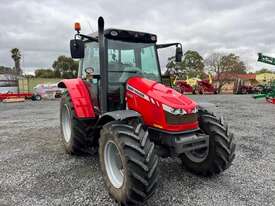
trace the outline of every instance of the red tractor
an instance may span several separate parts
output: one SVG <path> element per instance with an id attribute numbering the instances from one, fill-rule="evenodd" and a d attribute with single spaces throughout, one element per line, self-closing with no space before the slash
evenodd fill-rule
<path id="1" fill-rule="evenodd" d="M 172 89 L 161 84 L 161 75 L 157 50 L 165 47 L 176 46 L 176 60 L 180 61 L 182 57 L 182 49 L 180 43 L 164 44 L 156 44 L 157 36 L 153 34 L 119 29 L 104 29 L 104 21 L 101 16 L 98 20 L 98 32 L 90 35 L 84 35 L 80 33 L 80 25 L 76 22 L 75 27 L 77 32 L 74 38 L 70 43 L 72 57 L 80 59 L 78 78 L 65 80 L 59 83 L 59 87 L 67 89 L 61 100 L 60 115 L 62 136 L 66 151 L 70 154 L 90 153 L 98 149 L 101 169 L 106 188 L 113 198 L 122 205 L 142 205 L 154 192 L 159 181 L 158 168 L 159 157 L 179 157 L 187 169 L 199 175 L 210 176 L 221 173 L 230 166 L 234 158 L 235 146 L 232 135 L 223 121 L 189 98 Z"/>

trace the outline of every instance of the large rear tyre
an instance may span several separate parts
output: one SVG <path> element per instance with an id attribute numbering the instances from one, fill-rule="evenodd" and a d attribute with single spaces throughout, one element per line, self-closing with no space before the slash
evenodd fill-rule
<path id="1" fill-rule="evenodd" d="M 101 168 L 106 187 L 113 198 L 119 203 L 123 205 L 142 205 L 144 201 L 150 197 L 154 192 L 158 182 L 158 157 L 155 153 L 154 148 L 154 144 L 149 140 L 148 131 L 144 130 L 141 123 L 135 127 L 128 125 L 124 122 L 118 121 L 112 121 L 103 126 L 99 143 L 99 155 Z"/>
<path id="2" fill-rule="evenodd" d="M 60 122 L 61 126 L 62 140 L 64 144 L 66 152 L 70 154 L 90 154 L 94 153 L 94 151 L 92 147 L 94 143 L 91 135 L 93 127 L 93 122 L 89 121 L 91 120 L 81 119 L 77 118 L 69 95 L 66 91 L 61 98 L 60 107 Z"/>
<path id="3" fill-rule="evenodd" d="M 209 135 L 209 147 L 207 148 L 195 150 L 191 151 L 180 156 L 181 159 L 185 167 L 190 171 L 196 174 L 204 176 L 211 176 L 222 172 L 227 169 L 231 165 L 233 160 L 235 156 L 235 148 L 236 146 L 234 142 L 233 134 L 228 132 L 228 127 L 223 123 L 221 119 L 218 119 L 215 115 L 211 113 L 206 110 L 201 109 L 199 112 L 199 125 L 203 133 Z"/>

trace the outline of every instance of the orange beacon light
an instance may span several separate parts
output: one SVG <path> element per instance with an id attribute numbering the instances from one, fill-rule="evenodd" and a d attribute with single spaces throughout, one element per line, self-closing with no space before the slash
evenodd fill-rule
<path id="1" fill-rule="evenodd" d="M 79 34 L 80 29 L 81 31 L 81 26 L 79 22 L 75 22 L 74 26 L 75 32 L 76 30 Z"/>

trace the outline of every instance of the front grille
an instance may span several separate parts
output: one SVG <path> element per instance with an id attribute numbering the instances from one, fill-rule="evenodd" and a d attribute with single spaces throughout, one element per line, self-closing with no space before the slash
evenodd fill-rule
<path id="1" fill-rule="evenodd" d="M 190 114 L 180 115 L 175 115 L 168 112 L 165 112 L 165 115 L 167 124 L 174 125 L 182 124 L 187 123 L 196 122 L 198 118 L 198 117 L 197 113 L 193 114 L 194 113 Z"/>

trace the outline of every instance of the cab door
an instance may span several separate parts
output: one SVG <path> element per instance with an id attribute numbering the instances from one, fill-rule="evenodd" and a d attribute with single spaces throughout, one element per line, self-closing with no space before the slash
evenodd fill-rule
<path id="1" fill-rule="evenodd" d="M 100 113 L 99 104 L 99 78 L 98 78 L 100 74 L 99 55 L 99 51 L 98 42 L 94 42 L 88 41 L 85 43 L 84 58 L 80 60 L 79 67 L 79 78 L 83 79 L 88 87 L 89 89 L 90 95 L 94 106 L 94 110 L 99 113 Z"/>

